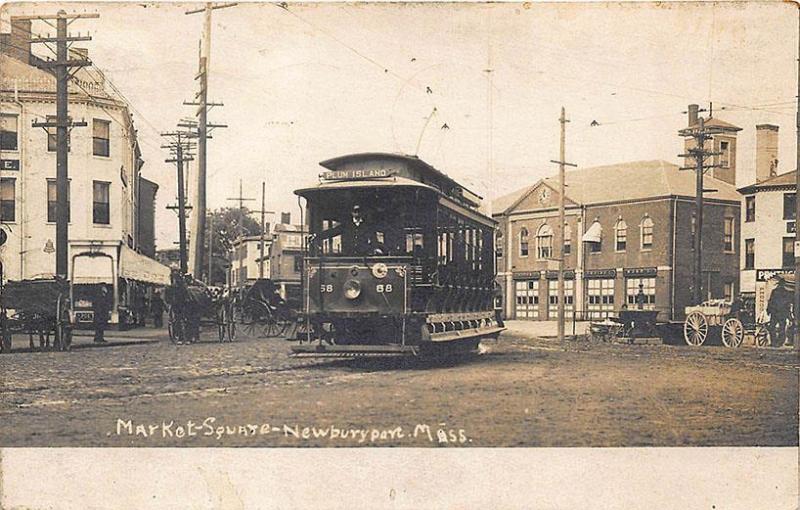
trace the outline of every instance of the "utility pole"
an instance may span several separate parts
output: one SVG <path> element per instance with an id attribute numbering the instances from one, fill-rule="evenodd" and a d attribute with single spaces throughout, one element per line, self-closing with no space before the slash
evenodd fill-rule
<path id="1" fill-rule="evenodd" d="M 239 196 L 236 198 L 226 198 L 229 200 L 238 201 L 239 205 L 239 215 L 238 230 L 239 248 L 236 256 L 238 260 L 238 282 L 231 282 L 234 283 L 243 283 L 242 277 L 244 257 L 242 256 L 243 234 L 243 228 L 244 208 L 243 203 L 246 201 L 251 201 L 256 199 L 243 197 L 243 190 L 242 181 L 240 178 L 239 191 Z"/>
<path id="2" fill-rule="evenodd" d="M 564 253 L 563 253 L 565 230 L 565 166 L 577 167 L 577 165 L 565 162 L 565 126 L 569 121 L 565 115 L 565 108 L 562 106 L 559 120 L 560 126 L 560 158 L 556 161 L 551 160 L 551 162 L 559 164 L 559 238 L 558 247 L 556 252 L 558 263 L 558 279 L 557 283 L 558 301 L 558 310 L 557 314 L 558 328 L 558 339 L 560 343 L 564 341 L 565 318 L 564 315 Z"/>
<path id="3" fill-rule="evenodd" d="M 265 223 L 265 183 L 266 182 L 262 181 L 261 208 L 261 214 L 260 225 L 261 229 L 260 244 L 259 274 L 259 279 L 264 279 L 264 269 L 263 265 L 264 261 Z"/>
<path id="4" fill-rule="evenodd" d="M 23 16 L 16 19 L 43 21 L 53 27 L 52 20 L 56 21 L 56 37 L 40 37 L 32 39 L 31 43 L 56 43 L 56 60 L 47 60 L 41 67 L 54 73 L 56 78 L 56 121 L 33 122 L 33 127 L 56 128 L 57 137 L 56 176 L 56 275 L 64 278 L 68 278 L 68 232 L 69 214 L 68 133 L 71 128 L 88 126 L 85 121 L 72 122 L 68 114 L 68 82 L 80 68 L 91 65 L 91 60 L 70 58 L 68 43 L 91 40 L 91 36 L 70 36 L 67 31 L 68 26 L 76 19 L 87 18 L 99 18 L 98 14 L 89 13 L 68 15 L 64 10 L 59 10 L 56 15 L 33 16 Z"/>
<path id="5" fill-rule="evenodd" d="M 176 163 L 177 169 L 178 204 L 175 206 L 168 206 L 169 209 L 177 209 L 179 221 L 179 250 L 180 270 L 182 274 L 186 274 L 188 271 L 186 239 L 186 211 L 187 209 L 185 195 L 184 164 L 189 161 L 194 160 L 190 152 L 195 146 L 190 140 L 193 135 L 189 133 L 177 131 L 176 132 L 162 133 L 162 136 L 171 138 L 170 142 L 162 147 L 170 150 L 171 158 L 165 160 L 165 162 L 171 163 Z"/>
<path id="6" fill-rule="evenodd" d="M 211 106 L 222 106 L 222 103 L 208 103 L 208 77 L 210 66 L 211 34 L 211 14 L 213 10 L 235 6 L 236 3 L 214 5 L 206 2 L 204 8 L 187 11 L 185 14 L 189 15 L 199 13 L 204 13 L 204 20 L 203 37 L 200 45 L 199 68 L 198 73 L 194 78 L 200 80 L 200 90 L 195 96 L 195 100 L 190 102 L 184 101 L 184 105 L 199 106 L 196 112 L 199 122 L 197 130 L 198 138 L 198 150 L 197 195 L 195 200 L 196 212 L 194 216 L 192 256 L 193 260 L 193 271 L 198 276 L 202 273 L 206 211 L 207 148 L 210 129 L 217 127 L 228 127 L 224 125 L 209 125 L 208 120 L 208 111 Z"/>
<path id="7" fill-rule="evenodd" d="M 212 275 L 213 249 L 213 226 L 214 222 L 213 215 L 213 210 L 209 216 L 209 224 L 208 247 L 208 269 L 206 283 L 211 286 L 212 280 Z"/>
<path id="8" fill-rule="evenodd" d="M 705 141 L 713 139 L 713 135 L 722 133 L 720 129 L 706 127 L 704 118 L 700 114 L 695 125 L 691 125 L 685 129 L 679 131 L 680 135 L 687 139 L 693 139 L 693 146 L 686 148 L 686 154 L 680 154 L 681 157 L 694 159 L 695 165 L 682 167 L 679 170 L 694 170 L 696 174 L 695 221 L 693 279 L 693 303 L 698 305 L 703 301 L 702 294 L 702 236 L 703 214 L 703 193 L 713 191 L 704 189 L 704 173 L 709 169 L 721 166 L 717 164 L 706 164 L 705 160 L 709 157 L 721 154 L 721 153 L 705 149 Z M 689 105 L 689 111 L 691 112 L 697 105 Z M 692 118 L 692 113 L 690 113 L 690 123 Z"/>

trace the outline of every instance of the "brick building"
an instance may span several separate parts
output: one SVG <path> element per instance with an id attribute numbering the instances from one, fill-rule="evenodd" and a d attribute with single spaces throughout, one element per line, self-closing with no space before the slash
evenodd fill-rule
<path id="1" fill-rule="evenodd" d="M 301 293 L 301 279 L 303 263 L 303 239 L 302 226 L 290 224 L 291 218 L 288 213 L 283 213 L 282 221 L 287 222 L 276 224 L 272 234 L 272 244 L 270 252 L 271 278 L 277 285 L 281 294 L 284 299 L 299 302 Z"/>
<path id="2" fill-rule="evenodd" d="M 598 318 L 617 313 L 623 305 L 634 306 L 640 283 L 646 298 L 645 308 L 659 310 L 658 320 L 681 320 L 685 306 L 692 304 L 695 174 L 665 161 L 639 161 L 566 172 L 566 232 L 562 241 L 558 227 L 558 177 L 543 179 L 530 186 L 495 200 L 493 217 L 500 223 L 496 241 L 498 282 L 502 290 L 503 309 L 507 318 L 542 320 L 557 317 L 557 298 L 556 245 L 563 243 L 565 255 L 565 311 L 580 318 Z M 716 191 L 706 194 L 703 224 L 703 270 L 702 293 L 705 298 L 730 297 L 737 291 L 739 276 L 738 266 L 740 197 L 733 185 L 709 175 L 705 184 Z"/>

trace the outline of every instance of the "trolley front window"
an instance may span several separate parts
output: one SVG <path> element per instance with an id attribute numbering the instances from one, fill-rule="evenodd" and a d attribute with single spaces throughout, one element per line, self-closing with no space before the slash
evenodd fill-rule
<path id="1" fill-rule="evenodd" d="M 415 190 L 388 188 L 384 189 L 363 189 L 324 191 L 309 197 L 310 229 L 311 238 L 310 251 L 311 256 L 340 257 L 389 256 L 405 256 L 424 257 L 429 250 L 431 217 L 435 209 L 430 198 Z"/>

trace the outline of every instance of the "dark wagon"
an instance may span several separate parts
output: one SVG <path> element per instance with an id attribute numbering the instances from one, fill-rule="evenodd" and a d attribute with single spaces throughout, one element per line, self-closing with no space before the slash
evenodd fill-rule
<path id="1" fill-rule="evenodd" d="M 55 277 L 6 282 L 0 289 L 0 334 L 3 352 L 10 352 L 12 334 L 17 333 L 29 334 L 30 343 L 33 347 L 33 338 L 38 335 L 41 349 L 48 345 L 52 334 L 53 344 L 57 350 L 66 351 L 70 349 L 72 336 L 73 322 L 70 301 L 70 286 L 67 280 Z"/>

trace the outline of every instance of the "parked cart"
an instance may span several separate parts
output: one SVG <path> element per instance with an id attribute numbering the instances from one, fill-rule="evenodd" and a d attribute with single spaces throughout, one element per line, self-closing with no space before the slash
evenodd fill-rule
<path id="1" fill-rule="evenodd" d="M 746 303 L 742 308 L 734 307 L 733 303 L 723 300 L 713 300 L 705 302 L 698 306 L 685 307 L 686 317 L 684 324 L 684 338 L 687 344 L 693 346 L 702 346 L 710 336 L 721 341 L 724 346 L 735 348 L 740 346 L 743 342 L 745 335 L 753 335 L 755 345 L 764 346 L 769 344 L 766 318 L 763 314 L 758 318 Z"/>
<path id="2" fill-rule="evenodd" d="M 5 282 L 0 293 L 0 338 L 2 338 L 2 352 L 10 352 L 12 334 L 17 333 L 28 334 L 32 348 L 34 336 L 39 336 L 40 348 L 49 347 L 50 337 L 53 336 L 53 345 L 57 350 L 65 351 L 70 349 L 73 325 L 70 301 L 70 287 L 68 281 L 60 278 L 42 278 L 26 280 Z"/>

